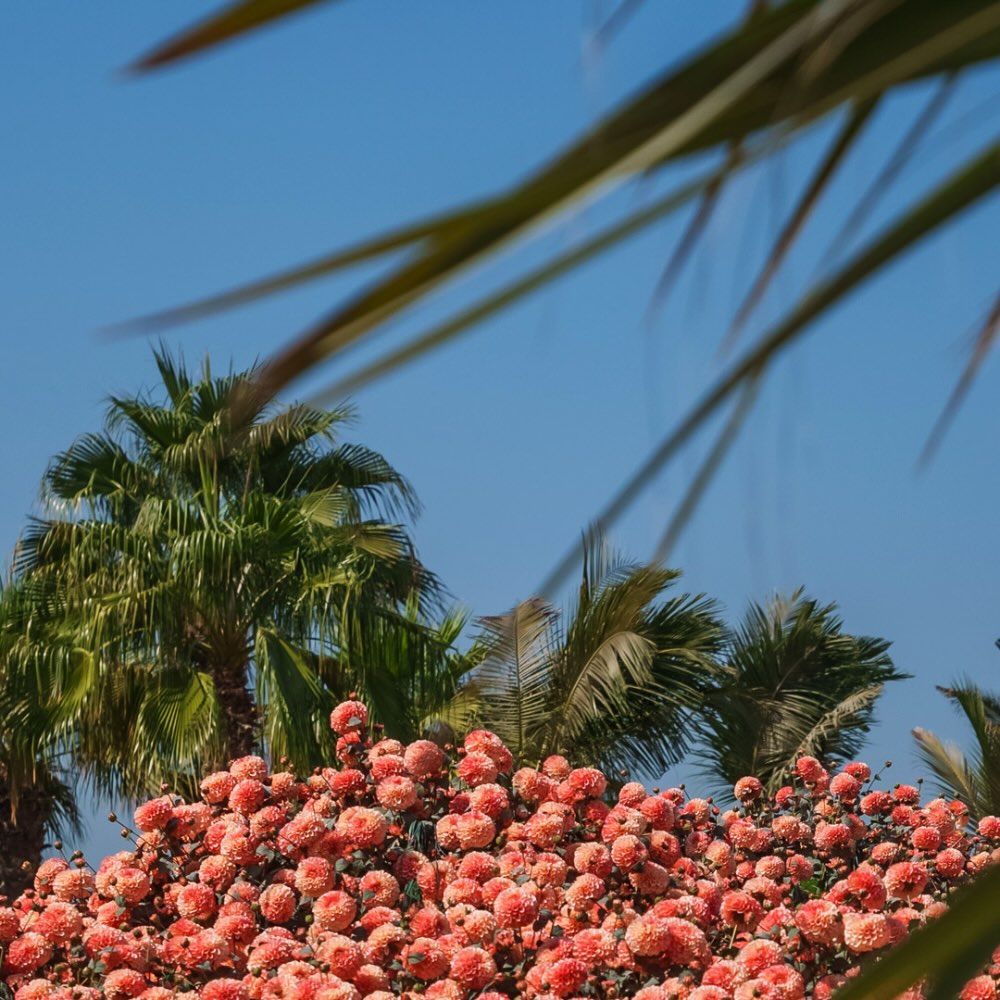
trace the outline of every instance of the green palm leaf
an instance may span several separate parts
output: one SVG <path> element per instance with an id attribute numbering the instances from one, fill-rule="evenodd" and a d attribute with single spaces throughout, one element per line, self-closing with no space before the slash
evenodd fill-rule
<path id="1" fill-rule="evenodd" d="M 507 614 L 482 619 L 483 634 L 481 640 L 487 652 L 470 679 L 487 712 L 490 725 L 508 744 L 517 757 L 525 758 L 535 748 L 531 738 L 545 725 L 547 686 L 552 654 L 557 640 L 554 632 L 559 613 L 541 599 L 524 601 Z"/>
<path id="2" fill-rule="evenodd" d="M 769 605 L 751 604 L 740 626 L 731 631 L 718 670 L 706 679 L 704 712 L 695 720 L 699 735 L 697 753 L 704 771 L 714 779 L 723 794 L 742 776 L 753 773 L 772 791 L 785 782 L 797 757 L 807 753 L 822 760 L 855 757 L 871 724 L 875 702 L 888 682 L 906 677 L 894 668 L 885 640 L 847 634 L 832 605 L 824 607 L 796 592 L 790 599 L 775 598 Z"/>
<path id="3" fill-rule="evenodd" d="M 237 291 L 153 318 L 154 322 L 176 322 L 314 278 L 359 259 L 408 248 L 398 267 L 336 308 L 267 364 L 256 390 L 263 399 L 311 367 L 380 328 L 385 321 L 437 291 L 471 266 L 488 261 L 535 229 L 628 180 L 701 152 L 725 153 L 725 164 L 693 189 L 671 192 L 646 216 L 636 212 L 577 249 L 544 262 L 529 275 L 488 295 L 337 383 L 339 392 L 363 383 L 423 354 L 622 240 L 679 204 L 719 189 L 726 177 L 829 115 L 847 112 L 841 133 L 819 164 L 733 323 L 734 332 L 741 325 L 789 251 L 811 211 L 849 151 L 872 106 L 910 82 L 939 79 L 947 91 L 962 70 L 1000 56 L 1000 4 L 995 0 L 899 0 L 786 0 L 766 8 L 675 68 L 671 67 L 524 181 L 500 194 Z M 980 156 L 957 168 L 926 201 L 905 208 L 894 226 L 843 269 L 812 287 L 796 308 L 709 393 L 596 521 L 605 529 L 634 496 L 738 387 L 757 380 L 778 354 L 857 287 L 996 187 L 996 147 L 988 144 Z M 221 18 L 236 17 L 219 38 L 281 15 L 287 5 L 245 3 L 226 9 Z M 984 334 L 954 397 L 959 401 L 994 337 Z M 891 160 L 884 175 L 892 177 L 928 118 L 924 117 Z M 707 469 L 717 466 L 735 434 L 722 436 Z M 883 183 L 879 181 L 858 203 L 868 209 Z M 198 37 L 211 44 L 211 32 Z M 566 565 L 553 578 L 565 578 Z"/>
<path id="4" fill-rule="evenodd" d="M 592 532 L 583 542 L 584 567 L 578 602 L 563 630 L 558 611 L 540 598 L 523 602 L 506 615 L 484 619 L 477 652 L 483 659 L 467 673 L 450 705 L 460 704 L 462 718 L 484 724 L 505 739 L 518 759 L 535 762 L 552 753 L 566 753 L 576 761 L 642 770 L 643 774 L 658 775 L 684 751 L 687 714 L 700 702 L 702 684 L 722 637 L 714 603 L 698 595 L 663 596 L 679 574 L 663 567 L 626 563 L 606 549 L 600 536 Z"/>
<path id="5" fill-rule="evenodd" d="M 971 728 L 974 742 L 967 754 L 954 744 L 946 744 L 930 731 L 919 727 L 913 730 L 920 759 L 930 769 L 943 793 L 958 798 L 967 805 L 974 817 L 1000 813 L 1000 708 L 997 699 L 967 680 L 949 688 L 938 688 L 960 712 Z"/>

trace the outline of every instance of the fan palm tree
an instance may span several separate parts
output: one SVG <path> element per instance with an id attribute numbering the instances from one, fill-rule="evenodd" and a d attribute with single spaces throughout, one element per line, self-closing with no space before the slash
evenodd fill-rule
<path id="1" fill-rule="evenodd" d="M 4 720 L 0 728 L 0 893 L 14 895 L 27 885 L 48 841 L 57 836 L 81 831 L 74 795 L 65 766 L 66 760 L 54 737 L 53 715 L 37 697 L 32 684 L 25 684 L 25 673 L 7 669 L 16 654 L 18 625 L 23 604 L 15 587 L 6 586 L 0 593 L 0 719 Z"/>
<path id="2" fill-rule="evenodd" d="M 869 729 L 875 704 L 887 682 L 904 679 L 887 654 L 889 643 L 883 639 L 845 634 L 834 605 L 822 606 L 798 592 L 788 599 L 776 598 L 767 606 L 752 603 L 741 625 L 730 633 L 714 681 L 706 693 L 705 710 L 699 717 L 698 757 L 705 772 L 726 792 L 743 775 L 757 775 L 772 792 L 787 778 L 797 757 L 806 754 L 823 760 L 852 758 L 858 752 Z"/>
<path id="3" fill-rule="evenodd" d="M 918 727 L 913 730 L 920 758 L 934 775 L 942 792 L 965 803 L 974 818 L 1000 813 L 1000 699 L 984 691 L 969 681 L 964 681 L 952 688 L 938 687 L 939 691 L 962 713 L 972 729 L 974 744 L 968 755 L 955 745 L 944 742 L 931 731 Z"/>
<path id="4" fill-rule="evenodd" d="M 680 573 L 657 566 L 625 563 L 594 538 L 585 543 L 584 570 L 577 603 L 565 624 L 558 610 L 540 598 L 525 601 L 504 615 L 483 619 L 477 655 L 481 660 L 466 675 L 457 693 L 466 726 L 473 720 L 493 730 L 504 739 L 518 760 L 535 763 L 551 753 L 565 753 L 576 761 L 658 775 L 682 755 L 689 730 L 688 718 L 721 640 L 722 628 L 713 602 L 700 595 L 663 595 Z"/>
<path id="5" fill-rule="evenodd" d="M 62 732 L 73 734 L 77 753 L 107 787 L 130 795 L 265 746 L 273 756 L 287 755 L 298 768 L 323 760 L 329 733 L 324 720 L 339 684 L 373 674 L 362 644 L 376 621 L 425 634 L 404 614 L 407 601 L 423 613 L 436 602 L 436 581 L 418 561 L 404 529 L 384 518 L 415 512 L 410 486 L 380 455 L 336 440 L 349 411 L 262 407 L 236 418 L 228 400 L 255 377 L 253 372 L 213 377 L 207 364 L 197 380 L 161 350 L 155 353 L 166 401 L 143 397 L 112 397 L 104 433 L 85 435 L 52 461 L 43 481 L 46 514 L 29 525 L 15 556 L 15 581 L 30 599 L 19 654 L 22 674 L 44 677 L 40 701 L 74 708 L 61 716 Z M 36 669 L 43 651 L 47 670 Z"/>

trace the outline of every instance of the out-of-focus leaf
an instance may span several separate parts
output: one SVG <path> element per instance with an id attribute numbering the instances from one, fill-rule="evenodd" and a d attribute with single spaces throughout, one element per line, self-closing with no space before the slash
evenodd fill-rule
<path id="1" fill-rule="evenodd" d="M 977 335 L 968 361 L 939 418 L 929 436 L 922 453 L 921 462 L 926 462 L 934 452 L 954 418 L 974 380 L 977 373 L 993 346 L 1000 329 L 1000 296 L 998 296 Z"/>
<path id="2" fill-rule="evenodd" d="M 636 234 L 689 202 L 700 193 L 705 193 L 731 166 L 726 164 L 698 179 L 670 192 L 552 259 L 472 306 L 409 341 L 404 345 L 346 377 L 318 395 L 314 402 L 327 401 L 342 397 L 453 339 L 464 331 L 515 304 L 521 299 L 611 247 Z M 753 158 L 763 154 L 759 153 L 740 153 L 743 157 Z"/>
<path id="3" fill-rule="evenodd" d="M 941 113 L 954 89 L 958 76 L 953 73 L 947 76 L 936 89 L 927 103 L 870 185 L 856 204 L 833 240 L 827 254 L 828 259 L 834 256 L 840 247 L 845 246 L 910 159 L 931 126 Z"/>
<path id="4" fill-rule="evenodd" d="M 892 1000 L 920 980 L 929 979 L 932 985 L 926 1000 L 949 1000 L 958 995 L 963 985 L 989 963 L 991 953 L 1000 941 L 1000 911 L 995 903 L 1000 896 L 1000 866 L 993 866 L 961 892 L 956 894 L 948 912 L 913 932 L 906 940 L 857 978 L 850 980 L 838 992 L 838 1000 Z"/>
<path id="5" fill-rule="evenodd" d="M 235 38 L 243 34 L 327 0 L 242 0 L 228 6 L 189 29 L 160 45 L 134 62 L 130 68 L 135 71 L 144 71 L 170 64 Z"/>
<path id="6" fill-rule="evenodd" d="M 853 146 L 856 139 L 878 104 L 877 99 L 871 99 L 854 109 L 838 134 L 774 244 L 763 267 L 737 312 L 723 345 L 724 350 L 731 347 L 754 309 L 759 303 L 813 209 L 844 158 Z"/>
<path id="7" fill-rule="evenodd" d="M 331 253 L 302 265 L 181 306 L 148 315 L 111 327 L 111 332 L 146 333 L 195 321 L 225 310 L 239 307 L 257 299 L 289 290 L 301 284 L 330 275 L 354 265 L 418 246 L 424 242 L 447 234 L 474 222 L 486 212 L 488 201 L 458 211 L 446 213 L 391 231 L 380 236 Z"/>
<path id="8" fill-rule="evenodd" d="M 909 248 L 991 192 L 1000 184 L 1000 146 L 1000 142 L 993 144 L 945 180 L 922 201 L 872 241 L 829 278 L 813 286 L 794 309 L 721 377 L 633 475 L 594 521 L 595 530 L 605 532 L 689 439 L 741 384 L 762 372 L 773 359 L 799 338 L 810 325 L 855 288 L 880 272 L 887 264 L 896 260 Z M 575 547 L 567 553 L 540 588 L 540 593 L 551 593 L 573 569 L 578 557 Z"/>
<path id="9" fill-rule="evenodd" d="M 661 562 L 665 561 L 711 482 L 742 427 L 759 394 L 762 379 L 760 375 L 752 377 L 746 382 L 730 416 L 695 476 L 690 482 L 682 500 L 670 521 L 654 554 L 654 561 Z"/>
<path id="10" fill-rule="evenodd" d="M 849 100 L 862 101 L 900 83 L 1000 54 L 1000 4 L 983 0 L 957 0 L 946 7 L 926 0 L 913 0 L 890 8 L 858 38 L 847 41 L 836 59 L 808 81 L 800 79 L 802 58 L 854 3 L 790 0 L 757 17 L 675 72 L 668 72 L 644 92 L 595 126 L 580 142 L 491 206 L 491 211 L 474 227 L 441 241 L 324 318 L 271 360 L 261 378 L 262 393 L 271 394 L 329 355 L 343 349 L 417 300 L 441 288 L 446 282 L 552 218 L 635 175 L 682 156 L 785 124 L 800 127 Z"/>
<path id="11" fill-rule="evenodd" d="M 697 209 L 683 233 L 660 278 L 654 291 L 648 313 L 653 315 L 672 290 L 674 285 L 699 238 L 709 221 L 723 189 L 725 179 L 743 158 L 740 144 L 736 143 L 727 150 L 724 167 L 706 186 Z"/>
<path id="12" fill-rule="evenodd" d="M 842 0 L 786 0 L 750 19 L 676 69 L 668 69 L 646 89 L 600 121 L 574 145 L 505 194 L 492 200 L 475 223 L 431 240 L 409 259 L 314 325 L 265 365 L 257 391 L 269 396 L 326 357 L 355 342 L 418 300 L 435 292 L 464 271 L 488 259 L 534 229 L 632 177 L 691 154 L 734 144 L 779 128 L 799 129 L 847 102 L 860 104 L 906 82 L 933 77 L 1000 55 L 1000 4 L 995 0 L 901 0 L 897 2 Z"/>

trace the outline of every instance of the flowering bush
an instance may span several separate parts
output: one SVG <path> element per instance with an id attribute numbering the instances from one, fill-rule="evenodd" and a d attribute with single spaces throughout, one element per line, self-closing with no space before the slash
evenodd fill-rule
<path id="1" fill-rule="evenodd" d="M 550 756 L 540 767 L 515 769 L 510 752 L 491 732 L 472 732 L 453 756 L 428 741 L 369 740 L 365 705 L 347 701 L 332 712 L 339 766 L 320 769 L 304 780 L 247 756 L 203 780 L 201 802 L 186 803 L 165 794 L 136 808 L 132 846 L 91 870 L 79 856 L 43 862 L 32 889 L 0 907 L 1 972 L 19 1000 L 169 1000 L 383 1000 L 421 995 L 449 1000 L 604 997 L 797 1000 L 807 995 L 827 1000 L 868 955 L 881 952 L 942 911 L 950 890 L 997 858 L 1000 818 L 987 817 L 971 832 L 961 803 L 938 799 L 921 806 L 916 787 L 873 790 L 868 766 L 853 762 L 833 777 L 809 756 L 799 759 L 791 783 L 768 801 L 758 780 L 747 776 L 734 785 L 736 808 L 722 812 L 707 799 L 687 798 L 680 788 L 656 793 L 630 782 L 611 796 L 603 773 Z M 993 999 L 1000 966 L 992 966 L 966 986 L 963 1000 Z"/>

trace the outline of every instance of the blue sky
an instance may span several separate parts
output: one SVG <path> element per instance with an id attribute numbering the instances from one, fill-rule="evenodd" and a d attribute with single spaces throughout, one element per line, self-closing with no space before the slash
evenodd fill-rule
<path id="1" fill-rule="evenodd" d="M 101 336 L 103 325 L 226 287 L 504 185 L 534 166 L 672 59 L 731 23 L 743 3 L 648 3 L 599 55 L 586 44 L 613 4 L 572 0 L 409 4 L 367 0 L 329 6 L 178 69 L 130 82 L 115 72 L 133 56 L 204 11 L 202 3 L 52 2 L 0 6 L 0 87 L 5 143 L 0 169 L 0 320 L 3 332 L 0 542 L 9 551 L 33 506 L 47 458 L 100 422 L 104 397 L 154 380 L 148 343 Z M 898 665 L 915 677 L 886 694 L 867 757 L 896 760 L 899 779 L 918 774 L 908 730 L 917 723 L 958 739 L 962 728 L 933 687 L 963 673 L 991 685 L 997 676 L 1000 584 L 995 358 L 986 365 L 939 457 L 920 474 L 914 470 L 923 442 L 965 360 L 971 334 L 995 292 L 996 201 L 949 228 L 825 320 L 776 369 L 736 449 L 670 560 L 685 571 L 684 586 L 718 596 L 734 619 L 748 600 L 803 585 L 818 598 L 838 601 L 849 629 L 890 638 Z M 614 491 L 720 370 L 717 346 L 741 294 L 830 130 L 821 127 L 810 140 L 730 188 L 669 303 L 649 319 L 650 294 L 686 218 L 672 220 L 478 329 L 472 336 L 359 394 L 355 437 L 384 452 L 414 483 L 426 508 L 414 531 L 421 554 L 473 613 L 496 613 L 528 595 Z M 246 366 L 301 329 L 365 276 L 363 271 L 172 333 L 165 340 L 195 362 L 209 351 L 216 366 Z M 751 334 L 779 316 L 815 274 L 831 234 L 928 96 L 917 87 L 884 106 L 766 301 Z M 946 115 L 871 221 L 870 230 L 984 141 L 995 127 L 1000 73 L 985 69 L 963 82 Z M 388 333 L 385 344 L 416 330 L 554 248 L 569 246 L 612 215 L 659 189 L 649 182 L 581 212 L 485 277 L 475 277 Z M 615 531 L 612 541 L 633 557 L 649 555 L 705 444 L 702 438 L 655 485 Z M 92 853 L 116 848 L 99 821 L 84 842 Z M 293 392 L 307 395 L 344 369 L 324 368 Z"/>

